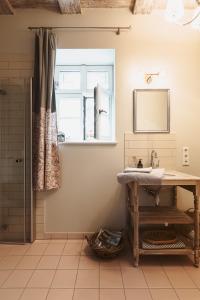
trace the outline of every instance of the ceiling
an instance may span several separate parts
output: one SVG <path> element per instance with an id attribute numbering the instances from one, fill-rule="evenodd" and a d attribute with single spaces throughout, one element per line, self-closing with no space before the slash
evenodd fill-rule
<path id="1" fill-rule="evenodd" d="M 67 14 L 81 14 L 81 9 L 90 8 L 126 8 L 131 10 L 135 14 L 150 14 L 153 9 L 164 9 L 166 5 L 167 0 L 0 0 L 0 15 L 9 15 L 16 14 L 18 9 L 35 9 L 35 8 L 51 10 L 55 11 L 56 13 Z M 184 0 L 185 8 L 195 8 L 199 0 Z"/>

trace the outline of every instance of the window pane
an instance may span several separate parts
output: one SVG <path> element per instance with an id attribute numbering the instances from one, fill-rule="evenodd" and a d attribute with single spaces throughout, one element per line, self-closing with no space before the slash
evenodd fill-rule
<path id="1" fill-rule="evenodd" d="M 86 103 L 86 129 L 85 127 L 86 131 L 86 139 L 89 139 L 94 138 L 94 99 L 92 98 L 87 98 Z"/>
<path id="2" fill-rule="evenodd" d="M 109 76 L 108 72 L 104 71 L 88 71 L 87 74 L 87 89 L 94 89 L 95 85 L 96 87 L 98 83 L 100 85 L 105 89 L 108 89 L 109 87 Z"/>
<path id="3" fill-rule="evenodd" d="M 81 99 L 77 97 L 78 98 L 68 98 L 64 97 L 66 98 L 61 98 L 59 102 L 59 117 L 62 118 L 80 118 L 81 116 Z"/>
<path id="4" fill-rule="evenodd" d="M 104 97 L 101 98 L 101 108 L 105 111 L 106 111 L 107 114 L 111 113 L 110 112 L 110 100 L 109 102 L 110 98 L 109 95 L 104 94 Z"/>
<path id="5" fill-rule="evenodd" d="M 109 117 L 105 115 L 104 116 L 102 115 L 101 117 L 100 130 L 102 138 L 109 138 L 111 135 L 111 125 Z"/>
<path id="6" fill-rule="evenodd" d="M 80 119 L 72 119 L 74 118 L 69 119 L 65 118 L 66 119 L 60 119 L 59 124 L 59 131 L 64 132 L 65 134 L 65 140 L 82 140 L 83 138 L 82 123 L 81 125 Z"/>
<path id="7" fill-rule="evenodd" d="M 59 115 L 58 122 L 59 131 L 64 133 L 65 135 L 65 140 L 79 140 L 83 138 L 82 117 L 82 107 L 81 98 L 77 97 L 62 97 L 62 95 L 59 99 L 59 103 L 58 114 Z"/>
<path id="8" fill-rule="evenodd" d="M 81 84 L 81 76 L 79 71 L 62 71 L 64 72 L 59 72 L 59 89 L 74 90 L 80 90 Z"/>

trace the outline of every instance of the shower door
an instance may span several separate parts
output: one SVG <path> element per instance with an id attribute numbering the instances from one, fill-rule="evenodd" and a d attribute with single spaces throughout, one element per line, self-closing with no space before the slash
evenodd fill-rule
<path id="1" fill-rule="evenodd" d="M 0 242 L 10 242 L 23 243 L 31 240 L 31 213 L 32 209 L 31 172 L 31 115 L 30 110 L 31 106 L 30 95 L 30 79 L 23 79 L 11 78 L 9 79 L 0 79 Z"/>

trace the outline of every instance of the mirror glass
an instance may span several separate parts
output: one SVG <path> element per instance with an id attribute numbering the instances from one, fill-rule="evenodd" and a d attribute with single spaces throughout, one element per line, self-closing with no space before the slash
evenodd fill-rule
<path id="1" fill-rule="evenodd" d="M 138 89 L 134 91 L 134 116 L 133 114 L 134 120 L 134 132 L 138 133 L 155 132 L 170 132 L 170 119 L 169 96 L 169 89 Z"/>

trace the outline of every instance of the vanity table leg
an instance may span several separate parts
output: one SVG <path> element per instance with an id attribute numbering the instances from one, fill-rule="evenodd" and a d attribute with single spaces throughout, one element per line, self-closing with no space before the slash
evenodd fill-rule
<path id="1" fill-rule="evenodd" d="M 197 185 L 195 189 L 194 198 L 194 263 L 196 267 L 199 267 L 199 185 Z"/>
<path id="2" fill-rule="evenodd" d="M 133 237 L 133 250 L 134 266 L 137 267 L 138 267 L 139 263 L 139 188 L 137 183 L 134 183 L 133 186 L 133 196 L 134 206 L 133 204 L 134 212 L 134 220 Z"/>

